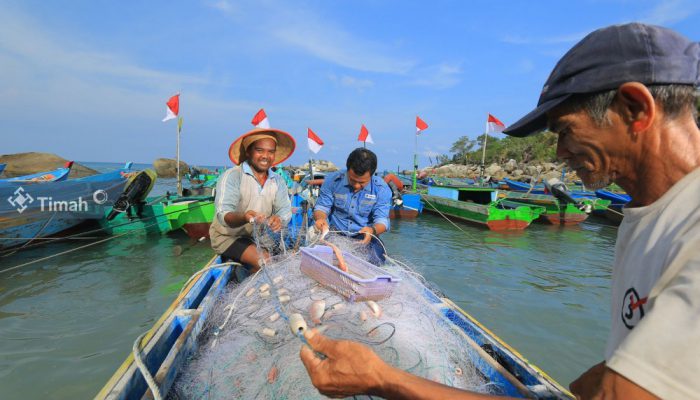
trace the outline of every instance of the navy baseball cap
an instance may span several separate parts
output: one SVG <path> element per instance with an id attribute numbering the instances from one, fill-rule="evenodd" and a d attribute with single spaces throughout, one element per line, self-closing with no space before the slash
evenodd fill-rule
<path id="1" fill-rule="evenodd" d="M 541 92 L 537 107 L 502 132 L 512 136 L 523 137 L 543 131 L 547 125 L 546 113 L 561 104 L 575 94 L 592 93 L 614 89 L 626 82 L 639 82 L 647 85 L 656 84 L 681 84 L 697 86 L 700 82 L 700 45 L 667 28 L 636 23 L 631 23 L 603 28 L 590 33 L 563 56 L 552 71 Z"/>

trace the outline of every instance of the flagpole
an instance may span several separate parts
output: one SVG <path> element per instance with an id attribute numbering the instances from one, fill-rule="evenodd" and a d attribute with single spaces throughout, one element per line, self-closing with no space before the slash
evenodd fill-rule
<path id="1" fill-rule="evenodd" d="M 412 184 L 412 189 L 415 193 L 417 189 L 417 171 L 418 167 L 417 154 L 417 142 L 418 132 L 417 132 L 413 135 L 415 135 L 414 160 L 414 166 Z"/>
<path id="2" fill-rule="evenodd" d="M 182 196 L 182 185 L 180 171 L 180 137 L 182 122 L 182 117 L 179 117 L 177 127 L 177 141 L 176 160 L 177 182 L 177 192 L 178 196 Z"/>
<path id="3" fill-rule="evenodd" d="M 488 133 L 488 113 L 487 115 L 487 120 L 485 128 L 484 138 L 482 148 L 482 158 L 481 163 L 480 180 L 483 186 L 483 175 L 485 171 L 485 154 L 487 141 Z"/>

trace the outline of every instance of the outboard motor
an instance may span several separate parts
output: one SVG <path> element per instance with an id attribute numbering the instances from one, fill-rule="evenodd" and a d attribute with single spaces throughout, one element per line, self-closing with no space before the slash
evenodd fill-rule
<path id="1" fill-rule="evenodd" d="M 107 217 L 107 220 L 111 220 L 115 218 L 118 213 L 126 212 L 129 211 L 132 205 L 140 205 L 145 199 L 150 192 L 156 180 L 156 173 L 150 169 L 139 172 L 128 179 L 125 189 L 121 194 L 114 204 L 110 213 Z"/>
<path id="2" fill-rule="evenodd" d="M 401 192 L 402 192 L 404 186 L 400 179 L 393 174 L 389 173 L 384 176 L 384 180 L 390 188 L 392 192 L 392 204 L 396 206 L 401 206 L 403 203 Z"/>
<path id="3" fill-rule="evenodd" d="M 546 189 L 556 198 L 560 201 L 564 203 L 571 203 L 575 205 L 582 210 L 585 206 L 580 200 L 574 199 L 570 192 L 563 182 L 556 178 L 552 178 L 544 182 Z M 590 212 L 590 210 L 585 210 L 586 212 Z"/>

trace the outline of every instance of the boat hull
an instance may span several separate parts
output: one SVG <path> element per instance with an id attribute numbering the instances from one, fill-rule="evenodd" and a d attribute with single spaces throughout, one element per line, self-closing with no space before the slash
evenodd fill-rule
<path id="1" fill-rule="evenodd" d="M 222 261 L 216 256 L 200 271 L 199 275 L 188 284 L 141 341 L 143 359 L 163 395 L 167 395 L 181 369 L 185 367 L 188 359 L 198 348 L 197 338 L 227 284 L 231 281 L 233 268 L 229 266 L 216 266 Z M 569 392 L 468 314 L 448 299 L 439 297 L 426 287 L 422 295 L 434 305 L 433 309 L 470 342 L 470 356 L 479 373 L 488 379 L 490 385 L 496 386 L 494 392 L 513 397 L 524 397 L 550 399 L 569 399 L 573 397 Z M 133 355 L 129 355 L 124 362 L 97 395 L 95 399 L 139 399 L 150 396 L 145 380 L 134 363 Z"/>
<path id="2" fill-rule="evenodd" d="M 109 209 L 122 191 L 126 180 L 123 170 L 66 181 L 25 184 L 13 182 L 0 184 L 0 197 L 11 201 L 0 202 L 0 248 L 7 248 L 25 244 L 37 238 L 47 237 L 88 220 L 99 220 L 104 218 L 105 209 Z"/>
<path id="3" fill-rule="evenodd" d="M 407 193 L 402 195 L 403 204 L 400 206 L 393 206 L 390 210 L 389 214 L 390 218 L 400 218 L 407 219 L 416 218 L 422 212 L 423 206 L 421 201 L 420 194 L 416 193 Z"/>
<path id="4" fill-rule="evenodd" d="M 544 208 L 521 205 L 513 207 L 501 208 L 497 202 L 486 205 L 463 202 L 435 196 L 427 195 L 422 195 L 425 205 L 425 210 L 430 211 L 447 216 L 483 226 L 495 231 L 514 230 L 521 230 L 525 229 L 544 212 Z"/>

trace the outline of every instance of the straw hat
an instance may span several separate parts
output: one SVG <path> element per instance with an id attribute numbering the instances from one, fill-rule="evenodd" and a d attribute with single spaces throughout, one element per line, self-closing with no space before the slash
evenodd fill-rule
<path id="1" fill-rule="evenodd" d="M 247 159 L 246 149 L 255 141 L 266 138 L 273 139 L 276 143 L 276 148 L 275 159 L 272 163 L 273 166 L 281 163 L 291 156 L 295 148 L 296 144 L 294 138 L 289 134 L 280 130 L 272 129 L 255 128 L 236 139 L 231 145 L 229 149 L 229 156 L 234 164 L 239 165 Z"/>

